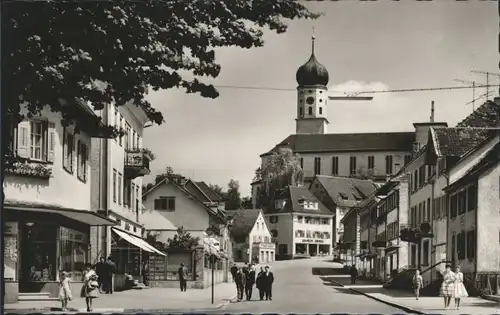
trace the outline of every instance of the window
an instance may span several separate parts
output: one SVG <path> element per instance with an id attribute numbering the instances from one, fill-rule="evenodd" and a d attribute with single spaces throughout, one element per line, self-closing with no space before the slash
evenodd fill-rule
<path id="1" fill-rule="evenodd" d="M 139 187 L 140 186 L 136 185 L 135 190 L 135 208 L 138 214 L 141 209 L 139 207 L 139 200 L 141 199 L 139 199 L 141 195 L 140 196 Z"/>
<path id="2" fill-rule="evenodd" d="M 438 170 L 439 174 L 441 174 L 446 171 L 446 160 L 445 158 L 441 158 L 438 162 Z"/>
<path id="3" fill-rule="evenodd" d="M 119 127 L 119 128 L 123 128 L 123 118 L 120 114 Z M 120 136 L 119 139 L 119 145 L 122 146 L 123 144 L 123 136 Z"/>
<path id="4" fill-rule="evenodd" d="M 302 223 L 303 219 L 303 216 L 298 216 L 297 219 L 298 222 L 301 223 Z"/>
<path id="5" fill-rule="evenodd" d="M 430 241 L 426 240 L 424 241 L 423 242 L 423 254 L 422 256 L 423 260 L 422 264 L 425 266 L 428 266 L 429 264 L 429 242 Z"/>
<path id="6" fill-rule="evenodd" d="M 88 164 L 88 149 L 86 145 L 81 141 L 78 141 L 77 154 L 77 177 L 81 180 L 85 182 L 87 180 Z"/>
<path id="7" fill-rule="evenodd" d="M 368 156 L 368 169 L 372 169 L 373 171 L 374 167 L 374 156 Z"/>
<path id="8" fill-rule="evenodd" d="M 428 165 L 427 168 L 427 180 L 429 180 L 435 173 L 435 166 L 433 165 Z"/>
<path id="9" fill-rule="evenodd" d="M 324 218 L 321 220 L 321 224 L 325 225 L 329 225 L 330 223 L 330 219 L 326 218 Z"/>
<path id="10" fill-rule="evenodd" d="M 452 237 L 451 255 L 451 263 L 453 264 L 455 263 L 456 253 L 456 245 L 457 241 L 456 240 L 457 238 L 455 234 L 453 234 Z"/>
<path id="11" fill-rule="evenodd" d="M 127 124 L 124 136 L 124 145 L 125 149 L 130 149 L 129 137 L 131 134 L 131 127 Z"/>
<path id="12" fill-rule="evenodd" d="M 462 232 L 457 235 L 457 254 L 458 260 L 462 260 L 466 258 L 466 236 L 465 232 Z"/>
<path id="13" fill-rule="evenodd" d="M 337 156 L 333 156 L 332 159 L 332 175 L 338 175 L 339 162 L 339 158 Z"/>
<path id="14" fill-rule="evenodd" d="M 304 161 L 304 160 L 301 156 L 300 161 L 300 165 L 301 169 L 303 169 Z"/>
<path id="15" fill-rule="evenodd" d="M 121 205 L 123 200 L 122 197 L 122 188 L 123 178 L 121 173 L 118 173 L 118 185 L 117 189 L 118 195 L 118 204 Z"/>
<path id="16" fill-rule="evenodd" d="M 43 160 L 44 152 L 44 139 L 45 127 L 43 122 L 39 121 L 31 121 L 30 124 L 31 129 L 30 138 L 30 155 L 31 159 L 38 160 Z"/>
<path id="17" fill-rule="evenodd" d="M 477 187 L 476 185 L 472 185 L 467 188 L 467 210 L 470 211 L 475 210 L 477 205 Z"/>
<path id="18" fill-rule="evenodd" d="M 426 216 L 426 205 L 425 200 L 422 204 L 422 222 L 425 222 L 429 219 Z"/>
<path id="19" fill-rule="evenodd" d="M 132 184 L 131 179 L 128 179 L 128 178 L 124 180 L 123 189 L 123 202 L 124 206 L 129 207 L 131 206 L 131 189 Z"/>
<path id="20" fill-rule="evenodd" d="M 393 172 L 393 159 L 392 155 L 387 155 L 386 158 L 386 174 L 392 174 Z"/>
<path id="21" fill-rule="evenodd" d="M 315 157 L 314 160 L 314 174 L 317 175 L 321 173 L 321 161 L 320 157 Z"/>
<path id="22" fill-rule="evenodd" d="M 411 160 L 411 155 L 405 155 L 404 158 L 404 164 L 407 165 Z"/>
<path id="23" fill-rule="evenodd" d="M 311 115 L 313 114 L 313 111 L 312 107 L 308 107 L 308 114 Z"/>
<path id="24" fill-rule="evenodd" d="M 413 190 L 416 191 L 418 189 L 420 184 L 419 183 L 418 170 L 416 170 L 415 169 L 414 174 L 413 178 L 414 180 L 413 185 L 414 183 Z"/>
<path id="25" fill-rule="evenodd" d="M 322 107 L 319 107 L 319 114 L 322 115 Z M 320 99 L 320 101 L 321 101 L 321 100 Z"/>
<path id="26" fill-rule="evenodd" d="M 278 221 L 278 216 L 270 216 L 270 223 L 277 223 Z"/>
<path id="27" fill-rule="evenodd" d="M 419 184 L 418 188 L 420 188 L 424 186 L 425 185 L 426 177 L 425 179 L 426 171 L 426 167 L 425 165 L 421 165 L 419 169 Z"/>
<path id="28" fill-rule="evenodd" d="M 54 154 L 56 135 L 55 124 L 50 122 L 34 120 L 30 121 L 26 120 L 21 122 L 15 127 L 10 129 L 12 140 L 9 147 L 13 152 L 17 152 L 17 156 L 24 158 L 41 161 L 52 162 L 54 161 Z"/>
<path id="29" fill-rule="evenodd" d="M 141 147 L 140 140 L 140 137 L 138 133 L 136 136 L 136 144 L 138 149 L 142 148 Z"/>
<path id="30" fill-rule="evenodd" d="M 476 241 L 475 230 L 470 230 L 472 231 L 467 231 L 466 241 L 467 243 L 467 257 L 468 259 L 472 259 L 475 257 L 476 245 Z"/>
<path id="31" fill-rule="evenodd" d="M 429 197 L 427 200 L 427 221 L 431 222 L 429 221 L 431 221 L 431 200 Z"/>
<path id="32" fill-rule="evenodd" d="M 303 115 L 303 111 L 302 104 L 299 108 L 299 116 L 302 117 Z"/>
<path id="33" fill-rule="evenodd" d="M 269 237 L 268 236 L 264 236 L 264 243 L 269 243 Z"/>
<path id="34" fill-rule="evenodd" d="M 113 169 L 113 202 L 116 203 L 117 201 L 117 173 L 116 169 Z"/>
<path id="35" fill-rule="evenodd" d="M 458 214 L 460 215 L 465 213 L 466 212 L 467 204 L 467 193 L 465 189 L 458 193 Z"/>
<path id="36" fill-rule="evenodd" d="M 135 205 L 135 185 L 133 182 L 131 185 L 131 204 L 130 206 L 133 211 L 137 209 L 138 210 Z"/>
<path id="37" fill-rule="evenodd" d="M 71 273 L 74 280 L 76 280 L 82 277 L 81 271 L 84 270 L 85 264 L 87 262 L 88 248 L 88 235 L 84 233 L 71 229 L 63 227 L 60 227 L 60 268 Z"/>
<path id="38" fill-rule="evenodd" d="M 350 159 L 349 174 L 351 175 L 355 175 L 356 173 L 356 158 L 355 156 L 351 156 Z"/>
<path id="39" fill-rule="evenodd" d="M 73 158 L 74 144 L 75 138 L 74 140 L 74 135 L 70 133 L 65 129 L 64 131 L 63 142 L 63 168 L 70 173 L 73 174 L 74 164 Z"/>
<path id="40" fill-rule="evenodd" d="M 458 195 L 456 194 L 451 196 L 450 207 L 450 218 L 453 219 L 457 216 L 457 209 Z"/>
<path id="41" fill-rule="evenodd" d="M 155 198 L 154 205 L 155 210 L 159 210 L 172 212 L 175 211 L 175 197 L 165 197 L 163 196 L 156 199 Z"/>
<path id="42" fill-rule="evenodd" d="M 278 237 L 278 231 L 276 229 L 272 229 L 270 232 L 272 237 L 274 238 Z"/>

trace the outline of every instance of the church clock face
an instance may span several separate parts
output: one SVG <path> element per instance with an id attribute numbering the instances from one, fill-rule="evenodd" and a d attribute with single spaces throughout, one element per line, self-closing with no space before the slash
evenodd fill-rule
<path id="1" fill-rule="evenodd" d="M 310 97 L 312 96 L 308 97 L 307 96 L 306 102 L 308 105 L 312 105 L 314 102 L 314 97 Z"/>

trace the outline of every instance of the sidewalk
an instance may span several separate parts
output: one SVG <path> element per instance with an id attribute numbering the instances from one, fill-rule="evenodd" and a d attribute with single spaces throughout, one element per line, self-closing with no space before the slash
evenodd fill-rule
<path id="1" fill-rule="evenodd" d="M 143 311 L 182 312 L 191 312 L 203 310 L 214 310 L 222 307 L 227 304 L 236 297 L 236 288 L 234 283 L 222 283 L 214 286 L 214 304 L 211 304 L 211 287 L 202 290 L 196 289 L 189 289 L 185 292 L 172 288 L 155 288 L 140 290 L 129 290 L 108 295 L 104 294 L 95 299 L 93 305 L 94 312 L 139 312 Z M 15 313 L 24 313 L 36 311 L 60 311 L 60 302 L 56 301 L 35 301 L 31 302 L 26 301 L 13 304 L 5 304 L 4 308 L 4 312 Z M 69 311 L 78 312 L 86 312 L 85 300 L 82 298 L 77 298 L 69 303 Z"/>
<path id="2" fill-rule="evenodd" d="M 491 301 L 475 297 L 462 298 L 461 303 L 460 310 L 444 310 L 444 302 L 442 297 L 422 297 L 418 300 L 410 293 L 404 291 L 392 290 L 387 290 L 379 286 L 368 286 L 349 285 L 339 288 L 341 290 L 348 290 L 356 292 L 376 300 L 412 313 L 423 314 L 435 313 L 446 314 L 500 314 L 500 302 Z M 450 304 L 453 306 L 454 301 Z"/>

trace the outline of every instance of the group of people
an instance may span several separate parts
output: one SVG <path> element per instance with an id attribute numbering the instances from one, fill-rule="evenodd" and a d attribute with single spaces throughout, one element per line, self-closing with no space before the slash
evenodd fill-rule
<path id="1" fill-rule="evenodd" d="M 113 284 L 112 279 L 117 267 L 110 256 L 107 261 L 102 256 L 99 262 L 94 267 L 89 263 L 85 264 L 85 269 L 83 273 L 83 282 L 84 282 L 80 295 L 85 298 L 87 309 L 88 312 L 92 311 L 92 301 L 105 291 L 103 293 L 113 294 Z M 59 288 L 59 297 L 63 311 L 67 311 L 68 304 L 73 298 L 71 286 L 71 281 L 68 272 L 62 271 L 60 275 Z"/>
<path id="2" fill-rule="evenodd" d="M 247 301 L 251 300 L 254 284 L 259 291 L 259 296 L 260 300 L 272 300 L 272 287 L 274 280 L 274 274 L 270 270 L 270 266 L 261 267 L 259 272 L 257 275 L 253 264 L 248 264 L 245 268 L 239 267 L 234 264 L 230 270 L 237 289 L 237 301 L 243 301 L 244 293 Z"/>
<path id="3" fill-rule="evenodd" d="M 464 282 L 464 277 L 461 271 L 460 267 L 456 267 L 456 271 L 453 272 L 450 265 L 446 265 L 446 270 L 442 273 L 443 277 L 443 281 L 440 290 L 440 295 L 444 297 L 444 303 L 445 309 L 450 309 L 451 300 L 453 297 L 455 304 L 454 308 L 458 310 L 460 306 L 461 298 L 468 297 L 468 293 L 465 287 Z M 420 274 L 419 270 L 416 270 L 413 279 L 413 287 L 415 295 L 417 300 L 419 299 L 420 290 L 423 286 L 423 280 Z"/>

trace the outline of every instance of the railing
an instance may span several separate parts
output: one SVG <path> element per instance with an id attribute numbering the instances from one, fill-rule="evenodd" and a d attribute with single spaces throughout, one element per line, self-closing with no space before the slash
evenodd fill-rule
<path id="1" fill-rule="evenodd" d="M 451 263 L 448 261 L 442 260 L 444 261 L 440 261 L 434 264 L 420 272 L 420 274 L 423 274 L 431 270 L 441 264 L 446 263 Z"/>
<path id="2" fill-rule="evenodd" d="M 125 172 L 128 177 L 134 178 L 140 176 L 148 175 L 150 172 L 150 156 L 146 152 L 140 151 L 127 151 L 125 159 Z"/>

